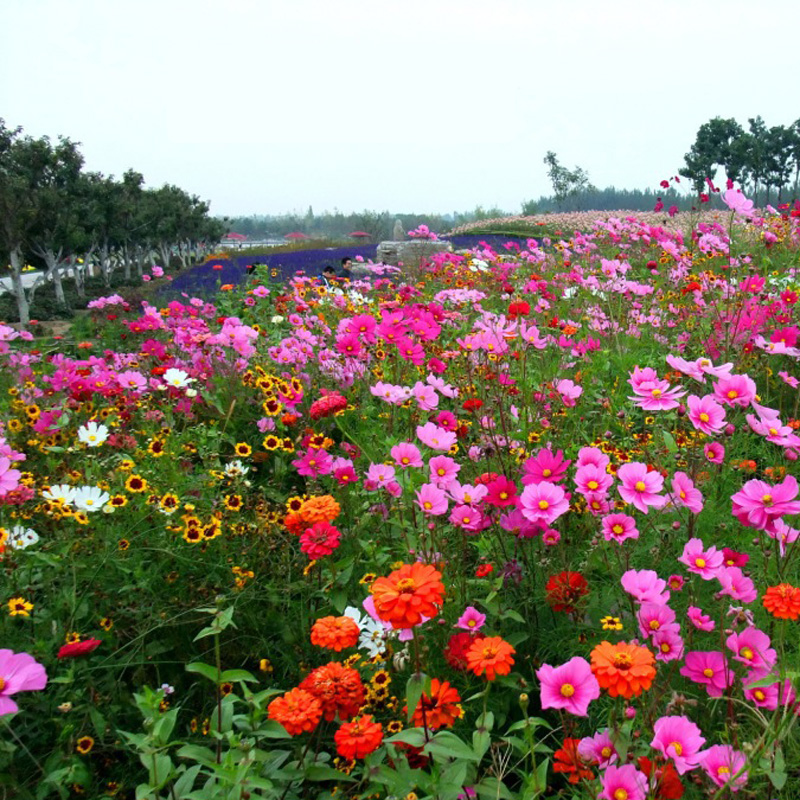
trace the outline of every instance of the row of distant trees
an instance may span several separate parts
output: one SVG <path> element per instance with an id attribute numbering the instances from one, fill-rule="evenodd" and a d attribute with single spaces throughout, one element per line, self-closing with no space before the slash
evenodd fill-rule
<path id="1" fill-rule="evenodd" d="M 716 117 L 705 123 L 698 130 L 695 141 L 685 158 L 685 166 L 679 173 L 690 180 L 698 193 L 704 191 L 706 178 L 714 176 L 718 167 L 723 169 L 727 177 L 741 184 L 757 205 L 783 201 L 790 195 L 797 198 L 800 179 L 800 119 L 787 126 L 780 125 L 768 127 L 760 115 L 749 119 L 746 130 L 736 119 Z"/>
<path id="2" fill-rule="evenodd" d="M 84 170 L 84 161 L 77 143 L 61 136 L 53 143 L 48 137 L 34 138 L 23 134 L 22 128 L 10 129 L 0 118 L 0 266 L 8 264 L 21 324 L 29 323 L 29 306 L 38 287 L 45 281 L 53 281 L 57 304 L 66 304 L 62 279 L 71 274 L 79 297 L 83 297 L 86 276 L 99 273 L 108 286 L 113 271 L 122 270 L 126 279 L 142 275 L 145 267 L 159 262 L 168 267 L 173 258 L 185 267 L 199 258 L 202 253 L 215 246 L 227 229 L 225 222 L 209 216 L 209 204 L 175 186 L 165 185 L 157 189 L 145 187 L 143 175 L 130 169 L 120 179 Z M 28 263 L 42 268 L 43 272 L 30 288 L 23 287 L 22 273 Z"/>

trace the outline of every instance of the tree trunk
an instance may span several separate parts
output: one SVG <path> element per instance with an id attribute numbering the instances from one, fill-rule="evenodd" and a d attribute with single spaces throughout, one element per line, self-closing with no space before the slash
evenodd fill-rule
<path id="1" fill-rule="evenodd" d="M 123 246 L 122 253 L 124 275 L 125 281 L 130 281 L 131 277 L 131 265 L 128 247 L 127 244 Z"/>
<path id="2" fill-rule="evenodd" d="M 106 241 L 102 247 L 100 255 L 100 268 L 104 283 L 106 287 L 110 287 L 110 266 L 109 268 L 110 257 L 108 244 Z"/>
<path id="3" fill-rule="evenodd" d="M 17 247 L 12 249 L 10 253 L 11 269 L 11 278 L 13 290 L 16 298 L 19 318 L 21 325 L 27 327 L 30 320 L 28 299 L 22 281 L 22 276 L 23 260 L 21 248 Z"/>
<path id="4" fill-rule="evenodd" d="M 47 277 L 52 279 L 54 287 L 57 304 L 63 307 L 67 305 L 64 293 L 63 284 L 61 278 L 61 271 L 60 267 L 61 257 L 61 250 L 57 255 L 50 248 L 40 253 L 44 260 L 47 268 Z"/>

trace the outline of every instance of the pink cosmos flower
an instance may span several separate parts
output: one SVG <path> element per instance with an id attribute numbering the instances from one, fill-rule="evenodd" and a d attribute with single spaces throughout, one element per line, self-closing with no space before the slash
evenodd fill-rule
<path id="1" fill-rule="evenodd" d="M 705 550 L 702 540 L 698 538 L 692 538 L 686 543 L 682 555 L 677 559 L 688 567 L 689 571 L 699 575 L 705 580 L 710 580 L 714 578 L 722 567 L 724 558 L 722 552 L 717 551 L 716 547 L 712 546 Z"/>
<path id="2" fill-rule="evenodd" d="M 773 710 L 778 709 L 779 703 L 783 707 L 795 705 L 796 693 L 790 679 L 785 679 L 781 685 L 777 675 L 772 675 L 769 670 L 757 669 L 749 672 L 744 680 L 744 696 L 758 707 Z M 773 683 L 765 683 L 767 678 L 774 678 Z"/>
<path id="3" fill-rule="evenodd" d="M 780 483 L 773 486 L 760 480 L 749 480 L 741 490 L 732 496 L 732 512 L 743 525 L 760 529 L 771 529 L 776 519 L 786 514 L 795 514 L 800 512 L 800 502 L 794 500 L 798 493 L 798 484 L 795 478 L 789 475 Z"/>
<path id="4" fill-rule="evenodd" d="M 678 628 L 675 623 L 676 617 L 676 613 L 666 604 L 646 602 L 641 604 L 637 613 L 637 618 L 640 632 L 644 638 L 648 638 L 664 628 L 672 626 Z"/>
<path id="5" fill-rule="evenodd" d="M 297 469 L 299 475 L 307 477 L 316 477 L 329 474 L 332 468 L 332 457 L 324 450 L 318 450 L 310 448 L 290 463 Z"/>
<path id="6" fill-rule="evenodd" d="M 592 764 L 604 768 L 616 763 L 618 759 L 618 754 L 615 746 L 607 728 L 602 731 L 597 732 L 594 736 L 581 739 L 577 748 L 578 753 L 582 760 L 589 764 Z"/>
<path id="7" fill-rule="evenodd" d="M 750 667 L 767 671 L 771 670 L 775 663 L 777 657 L 774 649 L 770 647 L 771 641 L 769 635 L 754 627 L 748 627 L 739 632 L 732 633 L 726 640 L 726 647 L 734 653 L 733 658 Z"/>
<path id="8" fill-rule="evenodd" d="M 613 483 L 613 477 L 603 469 L 591 464 L 578 467 L 575 477 L 575 483 L 578 490 L 582 495 L 596 495 L 605 496 Z"/>
<path id="9" fill-rule="evenodd" d="M 719 787 L 728 787 L 734 794 L 747 784 L 748 774 L 746 768 L 747 758 L 745 754 L 736 750 L 730 745 L 714 745 L 700 753 L 700 765 L 715 785 Z M 753 201 L 747 201 L 751 206 Z"/>
<path id="10" fill-rule="evenodd" d="M 448 451 L 456 442 L 456 434 L 450 431 L 446 431 L 433 423 L 429 422 L 424 425 L 417 426 L 416 431 L 417 437 L 426 445 L 434 450 L 443 451 Z"/>
<path id="11" fill-rule="evenodd" d="M 366 474 L 366 480 L 374 483 L 376 486 L 385 487 L 395 479 L 395 467 L 384 464 L 370 464 Z"/>
<path id="12" fill-rule="evenodd" d="M 576 384 L 571 380 L 568 379 L 556 380 L 553 385 L 555 389 L 561 397 L 563 404 L 568 407 L 574 407 L 578 398 L 582 395 L 583 391 L 582 387 Z"/>
<path id="13" fill-rule="evenodd" d="M 516 508 L 511 511 L 501 516 L 499 522 L 501 528 L 511 533 L 519 538 L 532 538 L 542 532 L 543 526 L 537 524 L 524 517 L 520 509 Z"/>
<path id="14" fill-rule="evenodd" d="M 451 458 L 443 455 L 432 457 L 429 461 L 430 479 L 433 484 L 442 488 L 448 488 L 451 483 L 455 481 L 462 466 Z"/>
<path id="15" fill-rule="evenodd" d="M 656 659 L 663 662 L 667 662 L 682 659 L 684 652 L 684 644 L 679 632 L 679 627 L 677 625 L 665 627 L 656 632 L 651 638 L 651 644 L 655 651 L 655 655 Z"/>
<path id="16" fill-rule="evenodd" d="M 695 395 L 691 395 L 687 398 L 688 416 L 690 421 L 697 431 L 710 435 L 719 434 L 725 426 L 725 409 L 710 395 L 706 395 L 701 398 Z"/>
<path id="17" fill-rule="evenodd" d="M 725 449 L 722 444 L 715 442 L 704 444 L 704 454 L 706 458 L 710 463 L 721 464 L 724 462 L 725 454 Z"/>
<path id="18" fill-rule="evenodd" d="M 560 533 L 555 529 L 551 528 L 547 528 L 542 534 L 542 543 L 548 546 L 553 546 L 557 545 L 560 541 L 561 537 Z"/>
<path id="19" fill-rule="evenodd" d="M 420 451 L 415 445 L 407 442 L 403 442 L 391 448 L 390 453 L 397 465 L 403 469 L 411 467 L 423 467 L 423 462 Z"/>
<path id="20" fill-rule="evenodd" d="M 621 578 L 621 584 L 624 590 L 635 598 L 640 603 L 650 602 L 664 604 L 670 600 L 670 592 L 666 588 L 666 582 L 658 577 L 657 573 L 652 570 L 631 570 L 625 572 Z"/>
<path id="21" fill-rule="evenodd" d="M 751 603 L 756 600 L 758 593 L 753 582 L 749 577 L 745 576 L 741 569 L 737 567 L 727 567 L 723 566 L 716 575 L 716 577 L 722 587 L 720 593 L 722 595 L 731 597 L 744 603 Z"/>
<path id="22" fill-rule="evenodd" d="M 632 504 L 643 513 L 647 514 L 650 506 L 661 508 L 665 502 L 665 498 L 658 494 L 663 488 L 664 478 L 656 471 L 648 471 L 647 466 L 639 462 L 631 462 L 619 467 L 617 475 L 620 481 L 617 490 L 624 501 Z"/>
<path id="23" fill-rule="evenodd" d="M 597 796 L 599 800 L 641 800 L 645 800 L 648 790 L 647 777 L 632 764 L 626 764 L 620 767 L 609 765 L 604 772 L 601 779 L 602 790 Z"/>
<path id="24" fill-rule="evenodd" d="M 726 690 L 733 684 L 734 676 L 733 671 L 727 668 L 724 654 L 718 651 L 691 651 L 686 654 L 684 666 L 680 668 L 680 674 L 694 682 L 705 686 L 710 697 L 721 697 Z"/>
<path id="25" fill-rule="evenodd" d="M 703 508 L 703 496 L 699 489 L 696 488 L 690 477 L 681 471 L 676 471 L 671 482 L 671 491 L 668 496 L 673 505 L 684 507 L 696 515 L 701 512 Z"/>
<path id="26" fill-rule="evenodd" d="M 9 649 L 0 649 L 0 716 L 15 713 L 19 710 L 15 701 L 10 696 L 22 691 L 36 691 L 44 689 L 47 683 L 46 669 L 27 653 L 16 653 Z"/>
<path id="27" fill-rule="evenodd" d="M 423 484 L 417 492 L 416 490 L 417 504 L 425 514 L 434 515 L 441 515 L 446 513 L 448 509 L 448 503 L 446 494 L 444 490 L 432 484 Z"/>
<path id="28" fill-rule="evenodd" d="M 592 447 L 584 447 L 579 450 L 576 466 L 580 468 L 584 466 L 591 465 L 595 466 L 600 469 L 605 470 L 606 466 L 610 463 L 609 457 L 598 448 Z"/>
<path id="29" fill-rule="evenodd" d="M 722 195 L 723 202 L 736 214 L 749 218 L 753 217 L 754 213 L 754 205 L 753 201 L 748 199 L 741 191 L 730 188 Z"/>
<path id="30" fill-rule="evenodd" d="M 454 507 L 449 516 L 450 523 L 456 527 L 472 532 L 482 530 L 485 526 L 485 518 L 479 509 L 473 506 L 466 504 L 459 504 Z"/>
<path id="31" fill-rule="evenodd" d="M 412 393 L 420 409 L 424 411 L 428 411 L 438 407 L 439 397 L 435 389 L 431 386 L 418 381 L 412 389 Z"/>
<path id="32" fill-rule="evenodd" d="M 658 411 L 675 409 L 680 405 L 679 399 L 685 395 L 686 391 L 681 391 L 682 387 L 671 387 L 668 381 L 663 380 L 641 383 L 635 395 L 628 398 L 633 401 L 636 406 L 649 411 Z"/>
<path id="33" fill-rule="evenodd" d="M 452 499 L 459 503 L 470 505 L 476 505 L 480 504 L 488 492 L 487 487 L 483 484 L 473 485 L 465 484 L 461 484 L 456 480 L 451 483 L 447 488 L 448 493 Z"/>
<path id="34" fill-rule="evenodd" d="M 628 539 L 639 539 L 639 533 L 633 518 L 625 514 L 620 513 L 616 513 L 607 516 L 602 519 L 602 529 L 603 535 L 606 541 L 615 541 L 620 544 Z"/>
<path id="35" fill-rule="evenodd" d="M 559 483 L 565 478 L 567 470 L 572 461 L 563 459 L 563 451 L 559 450 L 554 455 L 549 448 L 542 448 L 537 453 L 526 460 L 523 465 L 522 485 L 528 485 L 545 481 L 552 483 Z"/>
<path id="36" fill-rule="evenodd" d="M 581 657 L 574 657 L 563 665 L 556 667 L 545 664 L 535 672 L 541 684 L 541 705 L 543 709 L 549 708 L 564 709 L 577 716 L 588 716 L 588 704 L 600 696 L 600 688 L 588 662 Z"/>
<path id="37" fill-rule="evenodd" d="M 667 584 L 671 591 L 681 591 L 685 583 L 684 578 L 678 574 L 674 574 L 669 576 L 667 580 Z"/>
<path id="38" fill-rule="evenodd" d="M 516 505 L 517 499 L 517 488 L 515 482 L 501 475 L 486 484 L 487 491 L 483 501 L 488 505 L 490 505 L 500 508 L 505 508 Z"/>
<path id="39" fill-rule="evenodd" d="M 658 719 L 654 725 L 654 737 L 649 746 L 657 750 L 666 758 L 672 759 L 676 770 L 681 775 L 697 767 L 699 763 L 699 752 L 706 740 L 701 734 L 699 727 L 684 716 L 665 716 Z"/>
<path id="40" fill-rule="evenodd" d="M 755 397 L 757 389 L 755 382 L 747 375 L 732 375 L 728 377 L 719 379 L 714 388 L 714 395 L 718 401 L 724 405 L 730 406 L 747 407 Z"/>
<path id="41" fill-rule="evenodd" d="M 457 621 L 454 627 L 460 628 L 467 631 L 473 632 L 479 630 L 485 624 L 486 616 L 473 607 L 469 605 Z"/>
<path id="42" fill-rule="evenodd" d="M 717 624 L 712 620 L 710 616 L 704 614 L 700 608 L 695 606 L 689 606 L 687 613 L 689 619 L 693 626 L 699 630 L 707 632 L 713 631 Z"/>
<path id="43" fill-rule="evenodd" d="M 769 537 L 775 539 L 779 544 L 779 552 L 781 557 L 785 557 L 786 553 L 786 545 L 794 543 L 800 536 L 800 530 L 791 527 L 782 520 L 777 520 L 773 525 L 772 529 L 765 531 Z"/>
<path id="44" fill-rule="evenodd" d="M 11 468 L 11 461 L 5 457 L 0 457 L 0 498 L 9 492 L 18 488 L 20 479 L 22 473 L 18 470 Z"/>
<path id="45" fill-rule="evenodd" d="M 561 487 L 546 481 L 526 486 L 519 500 L 520 509 L 525 517 L 532 522 L 545 526 L 551 525 L 553 521 L 569 510 L 569 503 L 565 492 Z"/>

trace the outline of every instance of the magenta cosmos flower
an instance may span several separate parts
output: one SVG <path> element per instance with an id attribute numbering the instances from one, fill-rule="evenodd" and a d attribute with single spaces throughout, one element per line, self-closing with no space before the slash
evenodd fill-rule
<path id="1" fill-rule="evenodd" d="M 526 460 L 523 465 L 522 484 L 526 485 L 546 481 L 552 483 L 560 483 L 565 477 L 571 461 L 563 458 L 563 451 L 559 450 L 554 454 L 549 448 L 542 448 L 537 453 Z"/>
<path id="2" fill-rule="evenodd" d="M 581 657 L 574 657 L 562 665 L 555 668 L 545 663 L 535 674 L 541 685 L 541 702 L 542 708 L 564 709 L 577 716 L 587 716 L 589 703 L 600 696 L 600 688 L 588 662 Z"/>
<path id="3" fill-rule="evenodd" d="M 607 728 L 602 731 L 597 732 L 594 736 L 581 739 L 578 745 L 578 753 L 585 762 L 599 766 L 604 768 L 617 762 L 618 756 L 615 746 Z"/>
<path id="4" fill-rule="evenodd" d="M 615 541 L 620 544 L 628 539 L 639 539 L 639 533 L 633 518 L 628 515 L 620 513 L 614 513 L 603 518 L 601 523 L 603 535 L 606 541 Z"/>
<path id="5" fill-rule="evenodd" d="M 21 471 L 11 468 L 11 461 L 5 457 L 0 457 L 0 497 L 15 489 L 19 486 L 19 480 L 21 476 Z"/>
<path id="6" fill-rule="evenodd" d="M 707 632 L 713 631 L 715 629 L 716 625 L 715 621 L 709 616 L 704 614 L 700 608 L 695 606 L 689 606 L 687 613 L 689 619 L 693 626 L 699 630 Z"/>
<path id="7" fill-rule="evenodd" d="M 732 512 L 743 525 L 759 529 L 771 529 L 778 518 L 786 514 L 794 514 L 800 512 L 800 502 L 794 500 L 798 493 L 798 483 L 794 477 L 788 475 L 782 482 L 773 486 L 761 480 L 749 480 L 741 490 L 732 496 Z"/>
<path id="8" fill-rule="evenodd" d="M 447 512 L 448 508 L 447 496 L 444 490 L 432 484 L 423 484 L 416 493 L 417 503 L 425 514 L 436 515 L 441 515 Z"/>
<path id="9" fill-rule="evenodd" d="M 630 763 L 619 767 L 610 764 L 602 775 L 602 790 L 598 796 L 598 800 L 644 800 L 647 794 L 648 785 L 646 776 Z"/>
<path id="10" fill-rule="evenodd" d="M 671 482 L 671 490 L 669 494 L 670 499 L 673 505 L 684 507 L 696 515 L 702 511 L 704 502 L 703 496 L 699 489 L 696 488 L 690 477 L 681 471 L 676 471 Z"/>
<path id="11" fill-rule="evenodd" d="M 696 430 L 708 435 L 720 434 L 725 425 L 726 410 L 709 394 L 701 398 L 695 395 L 691 395 L 687 398 L 688 416 L 690 421 Z"/>
<path id="12" fill-rule="evenodd" d="M 654 737 L 650 746 L 661 752 L 664 757 L 672 759 L 676 770 L 681 774 L 697 767 L 699 763 L 699 752 L 706 739 L 701 734 L 699 727 L 684 716 L 665 716 L 656 721 L 654 727 Z"/>
<path id="13" fill-rule="evenodd" d="M 430 477 L 430 482 L 442 488 L 447 489 L 452 482 L 456 480 L 461 467 L 456 461 L 448 456 L 442 455 L 432 457 L 429 461 Z"/>
<path id="14" fill-rule="evenodd" d="M 564 491 L 560 486 L 544 481 L 544 482 L 527 485 L 520 496 L 520 505 L 522 513 L 527 519 L 544 527 L 549 525 L 569 509 L 569 504 Z"/>
<path id="15" fill-rule="evenodd" d="M 472 632 L 479 630 L 485 624 L 486 616 L 473 607 L 469 605 L 456 622 L 455 626 L 464 630 Z"/>
<path id="16" fill-rule="evenodd" d="M 691 651 L 686 654 L 684 666 L 680 668 L 680 674 L 694 682 L 705 686 L 710 697 L 721 697 L 726 690 L 733 684 L 734 676 L 733 671 L 727 668 L 724 654 L 718 651 Z"/>
<path id="17" fill-rule="evenodd" d="M 714 388 L 714 396 L 721 403 L 728 406 L 747 407 L 756 396 L 757 388 L 755 383 L 749 376 L 732 374 L 728 377 L 720 378 Z"/>
<path id="18" fill-rule="evenodd" d="M 44 689 L 47 683 L 46 669 L 27 653 L 16 653 L 8 649 L 1 649 L 0 654 L 0 716 L 17 712 L 19 707 L 10 696 L 22 691 L 34 691 Z"/>
<path id="19" fill-rule="evenodd" d="M 662 508 L 666 499 L 658 494 L 663 488 L 664 478 L 656 471 L 648 471 L 647 466 L 640 462 L 631 462 L 620 467 L 617 474 L 620 483 L 617 487 L 619 494 L 625 502 L 630 503 L 643 513 L 647 514 L 650 507 Z"/>
<path id="20" fill-rule="evenodd" d="M 423 467 L 423 462 L 420 451 L 415 445 L 407 442 L 403 442 L 391 448 L 390 453 L 398 466 L 404 469 L 411 467 Z"/>
<path id="21" fill-rule="evenodd" d="M 725 449 L 723 445 L 717 442 L 711 442 L 704 445 L 704 454 L 706 458 L 710 463 L 721 464 L 724 462 L 725 454 Z"/>
<path id="22" fill-rule="evenodd" d="M 745 769 L 747 759 L 743 752 L 735 750 L 731 745 L 715 745 L 700 753 L 700 765 L 712 781 L 719 787 L 727 786 L 732 792 L 736 792 L 746 784 L 748 779 L 748 773 Z"/>
<path id="23" fill-rule="evenodd" d="M 716 547 L 712 546 L 706 550 L 701 539 L 697 538 L 691 538 L 684 547 L 683 554 L 677 559 L 688 567 L 689 571 L 699 575 L 705 580 L 712 580 L 723 566 L 724 556 L 722 552 L 717 551 Z"/>
<path id="24" fill-rule="evenodd" d="M 739 632 L 732 633 L 726 640 L 726 647 L 734 653 L 733 658 L 752 668 L 763 669 L 767 671 L 771 670 L 775 663 L 777 657 L 775 649 L 771 648 L 771 639 L 766 633 L 754 627 L 748 627 Z"/>

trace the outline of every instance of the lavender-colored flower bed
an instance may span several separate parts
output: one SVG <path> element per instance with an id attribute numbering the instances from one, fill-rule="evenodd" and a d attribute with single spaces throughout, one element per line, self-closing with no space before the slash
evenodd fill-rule
<path id="1" fill-rule="evenodd" d="M 215 259 L 196 266 L 177 276 L 174 280 L 159 291 L 161 297 L 171 297 L 183 295 L 209 297 L 215 295 L 221 285 L 230 284 L 238 285 L 246 279 L 246 267 L 251 264 L 264 264 L 278 273 L 270 279 L 276 283 L 282 283 L 300 270 L 307 275 L 319 275 L 325 265 L 330 264 L 339 270 L 342 258 L 348 256 L 354 259 L 359 255 L 366 260 L 375 258 L 377 247 L 373 244 L 334 248 L 298 251 L 271 255 L 249 256 L 235 256 L 229 259 Z M 524 248 L 526 239 L 507 235 L 472 236 L 460 235 L 449 239 L 455 249 L 473 248 L 485 243 L 502 253 L 507 242 L 514 241 Z"/>

